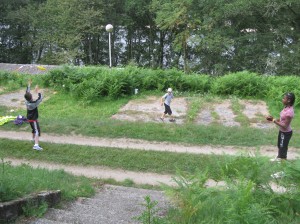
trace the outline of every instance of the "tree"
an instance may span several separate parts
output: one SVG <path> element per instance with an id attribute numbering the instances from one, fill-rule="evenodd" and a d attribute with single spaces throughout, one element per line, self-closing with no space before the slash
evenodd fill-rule
<path id="1" fill-rule="evenodd" d="M 33 18 L 31 13 L 28 12 L 43 1 L 30 0 L 32 1 L 12 0 L 2 0 L 0 3 L 1 16 L 0 17 L 0 49 L 1 47 L 0 61 L 4 62 L 17 63 L 31 63 L 33 58 L 32 53 L 32 46 L 33 48 L 32 38 L 34 34 L 34 31 L 31 26 Z"/>
<path id="2" fill-rule="evenodd" d="M 173 42 L 175 51 L 178 51 L 183 56 L 184 66 L 184 71 L 189 73 L 188 58 L 188 47 L 187 42 L 191 34 L 193 29 L 197 29 L 201 23 L 199 19 L 194 16 L 192 8 L 194 7 L 193 0 L 153 0 L 152 4 L 152 8 L 155 13 L 156 11 L 156 18 L 155 20 L 157 25 L 160 29 L 168 31 L 174 33 L 174 40 Z"/>
<path id="3" fill-rule="evenodd" d="M 36 14 L 36 19 L 34 23 L 34 26 L 38 31 L 35 41 L 36 45 L 43 48 L 45 56 L 41 60 L 45 63 L 76 63 L 81 60 L 89 64 L 94 64 L 95 51 L 93 45 L 97 45 L 97 37 L 103 28 L 101 24 L 103 20 L 102 13 L 102 1 L 93 0 L 49 0 L 39 8 Z"/>

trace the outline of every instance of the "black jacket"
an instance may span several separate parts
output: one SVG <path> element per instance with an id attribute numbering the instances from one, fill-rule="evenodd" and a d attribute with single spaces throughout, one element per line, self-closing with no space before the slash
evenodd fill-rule
<path id="1" fill-rule="evenodd" d="M 25 103 L 27 108 L 27 119 L 30 120 L 37 120 L 38 118 L 38 106 L 42 101 L 43 98 L 41 93 L 38 93 L 38 98 L 35 100 L 31 99 L 30 101 L 26 101 Z M 30 87 L 28 86 L 26 90 L 26 92 L 30 92 Z"/>

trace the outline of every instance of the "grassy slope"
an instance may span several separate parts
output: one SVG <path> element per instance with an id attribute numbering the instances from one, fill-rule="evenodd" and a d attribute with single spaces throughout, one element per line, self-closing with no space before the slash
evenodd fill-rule
<path id="1" fill-rule="evenodd" d="M 128 102 L 129 98 L 113 101 L 103 100 L 92 105 L 87 105 L 69 96 L 62 94 L 56 94 L 40 106 L 40 120 L 43 132 L 48 132 L 64 134 L 74 133 L 91 136 L 114 137 L 126 137 L 150 140 L 200 144 L 208 144 L 246 146 L 256 146 L 276 143 L 277 130 L 266 131 L 244 127 L 240 128 L 230 128 L 217 125 L 207 126 L 193 125 L 191 121 L 184 125 L 170 125 L 147 123 L 142 124 L 133 122 L 112 121 L 110 118 L 112 114 L 116 113 L 120 107 Z M 270 178 L 270 174 L 276 169 L 277 164 L 271 166 L 266 159 L 260 158 L 260 170 L 255 170 L 253 165 L 257 163 L 256 159 L 209 155 L 195 155 L 161 152 L 157 152 L 134 150 L 126 150 L 96 147 L 67 145 L 43 143 L 44 152 L 36 152 L 31 149 L 32 143 L 28 141 L 17 141 L 0 139 L 1 148 L 0 157 L 11 157 L 31 159 L 67 164 L 84 165 L 101 165 L 135 171 L 152 172 L 174 174 L 178 171 L 191 173 L 201 171 L 196 173 L 206 173 L 209 177 L 217 180 L 224 178 L 224 170 L 235 175 L 235 172 L 251 177 L 263 171 L 265 178 Z M 65 189 L 65 199 L 81 196 L 87 196 L 93 193 L 85 179 L 81 180 L 69 178 L 68 176 L 63 176 L 62 171 L 53 172 L 34 170 L 20 171 L 20 168 L 10 170 L 6 168 L 6 174 L 1 176 L 2 179 L 9 177 L 4 182 L 21 194 L 46 188 L 50 189 L 54 186 L 60 189 L 62 185 L 71 185 L 71 189 Z M 30 134 L 28 125 L 17 127 L 12 124 L 7 124 L 0 127 L 1 130 L 26 130 Z M 19 185 L 15 181 L 11 182 L 12 178 L 20 174 L 29 179 L 31 184 L 22 187 L 23 180 Z M 188 113 L 193 118 L 200 106 L 194 103 Z M 296 130 L 291 145 L 299 145 L 299 134 Z M 0 107 L 0 112 L 8 115 L 9 108 Z M 270 105 L 271 112 L 275 114 L 281 110 Z M 300 123 L 297 116 L 293 123 L 295 127 Z M 68 184 L 53 181 L 53 179 L 68 181 Z M 85 190 L 79 191 L 75 188 L 82 188 L 82 184 L 86 186 Z M 25 110 L 18 110 L 16 114 L 25 114 Z M 47 180 L 41 183 L 37 180 L 43 179 Z M 18 191 L 19 186 L 26 191 Z M 13 173 L 8 177 L 8 172 Z M 201 101 L 196 100 L 200 105 Z M 6 190 L 4 195 L 8 195 Z"/>

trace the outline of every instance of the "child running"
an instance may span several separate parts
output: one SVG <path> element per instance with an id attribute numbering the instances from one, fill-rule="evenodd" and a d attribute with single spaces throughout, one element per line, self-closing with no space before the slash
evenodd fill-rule
<path id="1" fill-rule="evenodd" d="M 274 161 L 279 161 L 287 159 L 287 154 L 289 142 L 292 136 L 293 130 L 292 132 L 291 123 L 294 116 L 294 110 L 293 106 L 295 101 L 295 95 L 292 93 L 285 93 L 282 102 L 284 106 L 283 110 L 280 113 L 280 119 L 276 119 L 269 115 L 266 119 L 275 123 L 279 128 L 278 138 L 277 142 L 278 150 L 278 154 L 276 158 L 271 160 Z"/>
<path id="2" fill-rule="evenodd" d="M 172 111 L 170 107 L 171 102 L 174 97 L 174 96 L 172 92 L 172 88 L 168 88 L 167 91 L 167 92 L 163 97 L 162 95 L 161 102 L 161 106 L 165 105 L 165 110 L 161 117 L 160 118 L 163 122 L 167 113 L 170 117 L 169 121 L 171 122 L 175 122 L 175 119 L 173 118 Z"/>
<path id="3" fill-rule="evenodd" d="M 40 129 L 38 119 L 38 106 L 42 101 L 43 98 L 39 88 L 37 85 L 35 88 L 36 93 L 38 93 L 38 98 L 35 100 L 32 99 L 32 95 L 30 92 L 30 87 L 33 81 L 29 80 L 25 95 L 24 96 L 26 100 L 25 105 L 26 103 L 27 111 L 27 116 L 28 122 L 29 122 L 32 129 L 32 138 L 35 144 L 34 143 L 33 149 L 36 150 L 41 151 L 42 149 L 39 145 L 39 137 L 41 133 L 40 134 Z"/>

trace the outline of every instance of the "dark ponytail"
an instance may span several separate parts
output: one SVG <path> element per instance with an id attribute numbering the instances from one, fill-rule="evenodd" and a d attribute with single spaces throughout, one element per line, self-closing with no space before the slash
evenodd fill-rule
<path id="1" fill-rule="evenodd" d="M 285 96 L 288 98 L 290 106 L 293 106 L 295 101 L 295 95 L 293 93 L 289 92 L 284 94 L 286 95 Z"/>

